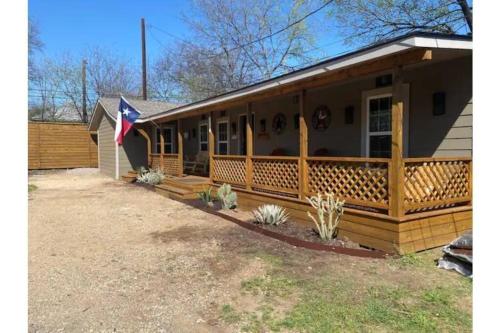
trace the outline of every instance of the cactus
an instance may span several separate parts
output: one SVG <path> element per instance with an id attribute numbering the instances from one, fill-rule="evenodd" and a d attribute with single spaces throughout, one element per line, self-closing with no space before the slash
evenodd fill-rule
<path id="1" fill-rule="evenodd" d="M 312 207 L 316 209 L 317 218 L 315 217 L 309 212 L 306 213 L 314 222 L 320 237 L 323 240 L 331 240 L 336 233 L 339 222 L 344 212 L 344 201 L 340 201 L 339 199 L 335 199 L 333 193 L 327 193 L 324 198 L 319 192 L 317 196 L 307 198 Z"/>
<path id="2" fill-rule="evenodd" d="M 284 223 L 288 220 L 288 215 L 283 207 L 276 205 L 267 204 L 259 207 L 252 212 L 255 218 L 257 223 L 273 225 L 277 226 Z"/>
<path id="3" fill-rule="evenodd" d="M 236 208 L 237 204 L 237 194 L 233 191 L 232 190 L 230 185 L 228 184 L 223 184 L 217 191 L 217 196 L 220 201 L 221 201 L 223 210 L 224 209 L 232 209 Z"/>
<path id="4" fill-rule="evenodd" d="M 211 198 L 212 187 L 208 187 L 206 190 L 199 192 L 198 191 L 198 196 L 201 201 L 207 206 L 209 207 L 213 207 L 212 196 Z"/>

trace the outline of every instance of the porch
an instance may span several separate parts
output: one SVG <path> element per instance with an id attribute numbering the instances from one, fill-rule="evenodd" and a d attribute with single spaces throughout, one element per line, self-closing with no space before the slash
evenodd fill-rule
<path id="1" fill-rule="evenodd" d="M 448 55 L 436 53 L 441 61 L 451 56 L 447 65 L 432 62 L 431 51 L 417 50 L 411 63 L 394 59 L 391 68 L 366 73 L 361 65 L 351 70 L 367 74 L 354 77 L 346 74 L 318 85 L 238 103 L 217 110 L 205 110 L 169 121 L 168 125 L 175 128 L 173 151 L 165 154 L 165 134 L 160 128 L 158 140 L 159 153 L 149 153 L 149 165 L 163 169 L 167 174 L 177 176 L 180 184 L 186 172 L 184 166 L 186 157 L 206 152 L 208 163 L 208 173 L 205 186 L 229 183 L 238 193 L 240 207 L 253 208 L 264 203 L 273 202 L 286 208 L 298 222 L 309 223 L 306 213 L 310 209 L 306 197 L 327 191 L 346 201 L 346 213 L 340 227 L 340 233 L 363 245 L 388 251 L 413 252 L 444 244 L 472 226 L 472 158 L 459 153 L 466 152 L 463 147 L 441 148 L 454 124 L 466 114 L 471 95 L 468 84 L 463 82 L 463 71 L 449 70 L 468 65 L 468 59 L 456 52 Z M 452 99 L 448 101 L 447 116 L 439 118 L 431 113 L 433 92 L 447 90 Z M 318 109 L 324 105 L 328 106 L 328 117 L 337 118 L 335 125 L 318 125 Z M 390 84 L 380 87 L 372 83 L 388 73 L 391 77 Z M 425 125 L 431 121 L 434 125 L 433 133 L 427 131 Z M 336 103 L 346 107 L 339 110 L 327 103 Z M 266 122 L 273 113 L 272 127 Z M 445 133 L 442 137 L 432 134 L 436 132 Z M 337 120 L 343 114 L 343 123 Z M 447 77 L 441 81 L 436 77 Z M 288 125 L 277 125 L 281 121 Z"/>

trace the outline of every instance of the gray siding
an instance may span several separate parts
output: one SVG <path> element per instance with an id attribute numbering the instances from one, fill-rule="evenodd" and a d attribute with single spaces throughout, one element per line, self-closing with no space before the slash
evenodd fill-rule
<path id="1" fill-rule="evenodd" d="M 468 56 L 424 65 L 405 71 L 404 80 L 409 87 L 409 107 L 405 108 L 408 118 L 404 132 L 405 138 L 405 150 L 410 157 L 453 156 L 471 156 L 472 149 L 472 57 Z M 365 135 L 362 131 L 362 119 L 366 109 L 363 93 L 378 94 L 378 90 L 386 90 L 391 88 L 375 89 L 375 75 L 359 79 L 355 79 L 308 91 L 305 115 L 309 125 L 309 154 L 313 156 L 318 149 L 326 148 L 331 156 L 364 156 Z M 299 155 L 299 130 L 294 127 L 294 115 L 299 112 L 299 105 L 294 100 L 293 94 L 281 97 L 253 103 L 253 111 L 255 115 L 254 155 L 269 155 L 274 149 L 281 148 L 286 150 L 288 155 Z M 238 108 L 227 109 L 225 117 L 229 120 L 230 138 L 230 154 L 236 155 L 240 152 L 238 143 L 241 129 L 239 127 L 239 114 L 246 114 L 246 107 L 243 105 Z M 184 154 L 192 156 L 197 155 L 199 144 L 199 131 L 198 127 L 201 116 L 183 119 L 183 128 L 190 131 L 190 138 L 184 141 Z M 326 105 L 330 109 L 332 118 L 329 128 L 323 131 L 313 129 L 311 121 L 314 110 L 321 105 Z M 432 116 L 432 94 L 441 91 L 446 92 L 446 114 L 439 116 Z M 272 118 L 279 112 L 285 113 L 287 124 L 284 132 L 278 135 L 272 131 Z M 354 122 L 346 125 L 344 109 L 349 106 L 354 106 Z M 221 117 L 221 111 L 215 111 L 213 120 L 215 124 Z M 266 122 L 266 131 L 262 134 L 260 122 L 264 118 Z M 196 128 L 196 139 L 191 136 L 192 128 Z M 234 132 L 231 123 L 237 124 Z"/>
<path id="2" fill-rule="evenodd" d="M 141 135 L 133 130 L 130 130 L 127 134 L 124 139 L 123 145 L 119 147 L 119 170 L 120 176 L 127 174 L 128 171 L 135 170 L 142 166 L 146 168 L 148 164 L 147 155 L 147 142 L 145 138 Z"/>
<path id="3" fill-rule="evenodd" d="M 416 69 L 405 74 L 405 78 L 411 83 L 410 122 L 410 153 L 411 157 L 440 156 L 472 156 L 472 57 L 463 57 L 446 62 L 433 64 L 422 69 Z M 432 93 L 440 91 L 446 92 L 446 111 L 444 115 L 436 116 L 432 115 Z"/>
<path id="4" fill-rule="evenodd" d="M 100 122 L 98 130 L 98 147 L 99 157 L 98 159 L 100 172 L 104 174 L 114 178 L 116 170 L 115 165 L 115 153 L 114 130 L 114 121 L 104 114 Z"/>

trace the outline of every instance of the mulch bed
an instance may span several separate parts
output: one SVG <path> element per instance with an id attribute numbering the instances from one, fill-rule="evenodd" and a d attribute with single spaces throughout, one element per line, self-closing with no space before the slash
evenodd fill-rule
<path id="1" fill-rule="evenodd" d="M 254 223 L 253 216 L 251 212 L 239 209 L 229 210 L 222 210 L 218 202 L 214 202 L 214 207 L 208 207 L 198 199 L 192 199 L 188 200 L 177 200 L 198 209 L 225 219 L 238 225 L 244 228 L 269 237 L 285 242 L 291 245 L 312 250 L 325 251 L 359 257 L 384 259 L 393 255 L 379 250 L 362 248 L 356 243 L 344 238 L 337 238 L 330 241 L 322 241 L 313 228 L 307 228 L 298 224 L 291 219 L 285 223 L 279 226 L 262 225 Z M 154 191 L 154 186 L 134 182 L 134 185 Z"/>

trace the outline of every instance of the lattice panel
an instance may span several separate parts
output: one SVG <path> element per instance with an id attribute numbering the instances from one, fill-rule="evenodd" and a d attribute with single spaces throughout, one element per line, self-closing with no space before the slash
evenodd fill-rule
<path id="1" fill-rule="evenodd" d="M 406 210 L 415 210 L 420 207 L 435 208 L 459 202 L 463 198 L 466 202 L 470 197 L 470 161 L 466 160 L 443 160 L 445 161 L 412 162 L 405 162 L 405 166 L 404 170 L 405 176 L 405 195 L 404 202 Z M 432 203 L 436 204 L 434 207 Z"/>
<path id="2" fill-rule="evenodd" d="M 178 156 L 176 155 L 164 155 L 163 159 L 164 161 L 164 172 L 169 175 L 178 175 L 179 171 L 179 165 Z"/>
<path id="3" fill-rule="evenodd" d="M 266 159 L 252 158 L 253 164 L 252 187 L 264 189 L 271 191 L 293 193 L 298 192 L 299 172 L 298 159 Z"/>
<path id="4" fill-rule="evenodd" d="M 333 193 L 337 196 L 343 199 L 359 202 L 372 203 L 372 206 L 388 206 L 389 197 L 388 180 L 388 164 L 379 162 L 361 162 L 318 160 L 307 160 L 308 180 L 308 192 L 311 196 L 317 193 Z"/>
<path id="5" fill-rule="evenodd" d="M 215 181 L 224 183 L 244 185 L 246 181 L 246 157 L 213 157 L 213 177 Z"/>

